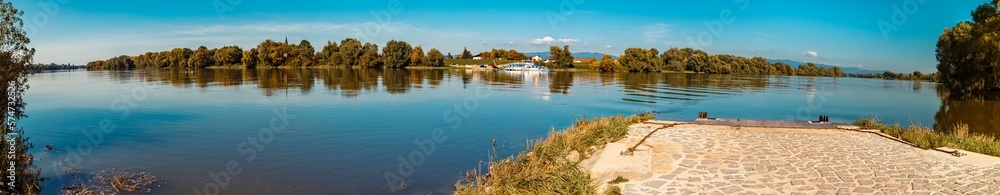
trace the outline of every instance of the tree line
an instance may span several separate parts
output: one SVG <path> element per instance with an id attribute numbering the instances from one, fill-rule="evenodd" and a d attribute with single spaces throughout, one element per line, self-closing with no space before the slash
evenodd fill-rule
<path id="1" fill-rule="evenodd" d="M 33 73 L 38 72 L 40 72 L 48 70 L 67 70 L 84 68 L 86 67 L 82 65 L 64 64 L 59 64 L 51 63 L 49 64 L 33 64 L 29 65 L 26 67 L 28 71 Z"/>
<path id="2" fill-rule="evenodd" d="M 890 72 L 892 71 L 886 71 L 882 73 L 857 74 L 847 74 L 846 77 L 865 78 L 870 78 L 892 80 L 904 80 L 923 81 L 927 81 L 936 82 L 939 76 L 937 72 L 929 74 L 924 74 L 918 71 L 909 74 Z"/>
<path id="3" fill-rule="evenodd" d="M 262 42 L 257 47 L 245 50 L 237 46 L 227 46 L 220 48 L 209 49 L 203 46 L 193 50 L 189 48 L 176 48 L 168 51 L 150 52 L 135 56 L 122 55 L 105 60 L 90 61 L 86 66 L 88 70 L 118 70 L 160 68 L 193 69 L 217 66 L 251 68 L 296 67 L 314 67 L 323 66 L 346 67 L 379 68 L 402 68 L 410 66 L 444 66 L 444 55 L 435 48 L 431 48 L 426 54 L 420 46 L 413 47 L 404 41 L 390 40 L 379 53 L 379 45 L 366 42 L 362 44 L 358 39 L 348 38 L 337 43 L 329 41 L 318 53 L 308 40 L 303 40 L 296 44 L 291 44 L 287 42 L 277 42 L 269 39 Z"/>
<path id="4" fill-rule="evenodd" d="M 660 72 L 664 71 L 675 72 L 681 72 L 685 71 L 699 73 L 722 74 L 790 75 L 811 76 L 827 76 L 838 77 L 845 75 L 838 67 L 826 68 L 820 67 L 810 63 L 793 68 L 789 65 L 781 62 L 773 63 L 762 57 L 747 58 L 739 56 L 724 54 L 711 55 L 704 51 L 690 48 L 672 48 L 665 51 L 661 54 L 656 48 L 627 48 L 617 60 L 613 60 L 610 56 L 605 56 L 600 60 L 593 62 L 591 66 L 606 72 L 624 71 L 633 72 Z"/>

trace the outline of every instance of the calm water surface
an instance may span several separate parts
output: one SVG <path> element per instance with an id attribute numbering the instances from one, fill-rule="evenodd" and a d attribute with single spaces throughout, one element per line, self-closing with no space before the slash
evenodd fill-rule
<path id="1" fill-rule="evenodd" d="M 73 179 L 63 174 L 69 166 L 90 172 L 113 168 L 153 172 L 162 182 L 155 192 L 165 194 L 191 194 L 212 185 L 225 185 L 224 194 L 382 194 L 392 192 L 386 175 L 398 175 L 408 183 L 405 189 L 394 193 L 411 194 L 448 193 L 466 170 L 478 168 L 489 156 L 494 137 L 501 157 L 524 150 L 526 140 L 543 138 L 549 130 L 565 128 L 578 118 L 653 111 L 659 119 L 691 120 L 702 110 L 714 117 L 735 118 L 813 120 L 825 114 L 833 121 L 846 123 L 863 116 L 877 116 L 887 122 L 943 126 L 965 121 L 977 132 L 998 136 L 1000 106 L 996 98 L 944 99 L 934 83 L 845 78 L 638 73 L 607 74 L 563 72 L 537 74 L 443 70 L 281 70 L 242 70 L 54 72 L 32 75 L 26 96 L 28 117 L 20 123 L 35 146 L 54 145 L 55 151 L 32 150 L 45 177 L 53 178 L 43 184 L 47 194 L 56 193 L 63 183 Z M 430 139 L 439 127 L 445 138 L 433 146 L 417 143 Z M 227 177 L 218 175 L 233 161 L 240 171 Z M 112 129 L 100 130 L 102 124 Z"/>

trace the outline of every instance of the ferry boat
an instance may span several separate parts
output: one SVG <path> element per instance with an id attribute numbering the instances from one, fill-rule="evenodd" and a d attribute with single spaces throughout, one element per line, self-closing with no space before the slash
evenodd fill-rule
<path id="1" fill-rule="evenodd" d="M 543 71 L 547 72 L 552 70 L 548 68 L 540 65 L 534 64 L 533 62 L 529 61 L 523 61 L 525 62 L 515 63 L 511 64 L 502 68 L 501 70 L 506 71 Z"/>

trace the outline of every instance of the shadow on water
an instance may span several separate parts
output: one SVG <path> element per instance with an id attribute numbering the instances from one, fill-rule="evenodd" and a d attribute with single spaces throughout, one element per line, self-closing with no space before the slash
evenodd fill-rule
<path id="1" fill-rule="evenodd" d="M 935 121 L 934 128 L 937 131 L 950 132 L 955 125 L 961 123 L 968 124 L 970 132 L 989 135 L 995 137 L 1000 137 L 1000 120 L 997 119 L 1000 114 L 1000 93 L 984 93 L 969 95 L 962 97 L 952 96 L 947 90 L 942 87 L 937 87 L 938 95 L 941 101 L 941 105 L 934 117 Z"/>

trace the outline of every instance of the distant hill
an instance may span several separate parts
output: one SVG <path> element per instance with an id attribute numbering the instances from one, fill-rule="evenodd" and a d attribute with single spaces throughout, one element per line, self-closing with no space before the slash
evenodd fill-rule
<path id="1" fill-rule="evenodd" d="M 575 52 L 577 53 L 572 53 L 573 57 L 576 58 L 595 58 L 599 60 L 602 59 L 600 58 L 604 55 L 603 53 L 591 52 Z M 525 55 L 529 57 L 529 58 L 534 56 L 537 55 L 543 58 L 543 59 L 547 59 L 550 55 L 550 52 L 526 52 Z M 612 55 L 613 59 L 617 59 L 617 56 Z"/>
<path id="2" fill-rule="evenodd" d="M 844 74 L 880 74 L 886 72 L 886 70 L 875 70 L 863 69 L 855 67 L 844 67 L 838 66 Z M 771 63 L 775 63 L 782 62 L 788 64 L 794 68 L 798 67 L 800 65 L 804 65 L 808 63 L 803 62 L 799 62 L 787 59 L 767 59 Z M 814 63 L 817 66 L 825 68 L 831 68 L 836 66 L 830 65 Z"/>

